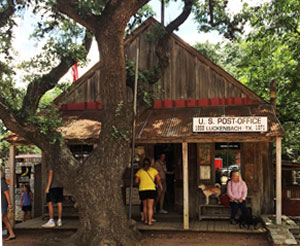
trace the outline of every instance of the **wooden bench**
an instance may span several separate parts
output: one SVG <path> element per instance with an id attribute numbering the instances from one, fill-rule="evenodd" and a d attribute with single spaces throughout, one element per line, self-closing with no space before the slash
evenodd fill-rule
<path id="1" fill-rule="evenodd" d="M 204 219 L 220 219 L 218 220 L 226 219 L 230 219 L 231 212 L 231 208 L 230 207 L 226 207 L 220 204 L 217 204 L 217 199 L 213 197 L 211 197 L 210 200 L 210 204 L 206 205 L 207 204 L 200 204 L 199 206 L 198 213 L 198 217 L 199 221 L 203 220 Z M 247 198 L 247 201 L 246 206 L 250 208 L 251 208 L 251 205 L 250 198 Z M 240 210 L 239 208 L 238 215 L 240 214 Z"/>
<path id="2" fill-rule="evenodd" d="M 225 207 L 222 205 L 215 204 L 211 204 L 205 205 L 207 204 L 200 204 L 199 207 L 198 216 L 199 220 L 206 219 L 230 219 L 230 216 L 231 210 L 229 207 Z"/>

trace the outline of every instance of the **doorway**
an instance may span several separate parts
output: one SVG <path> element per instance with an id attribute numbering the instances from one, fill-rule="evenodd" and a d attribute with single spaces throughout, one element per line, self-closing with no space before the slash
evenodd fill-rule
<path id="1" fill-rule="evenodd" d="M 178 203 L 182 204 L 182 196 L 177 190 L 181 188 L 181 193 L 182 191 L 182 153 L 181 144 L 177 143 L 165 143 L 161 144 L 155 144 L 154 149 L 154 158 L 156 162 L 164 152 L 166 158 L 165 160 L 168 173 L 166 175 L 167 190 L 165 195 L 164 208 L 169 211 L 176 211 L 176 204 Z"/>
<path id="2" fill-rule="evenodd" d="M 214 164 L 216 176 L 215 174 L 215 183 L 220 183 L 221 185 L 225 185 L 228 180 L 229 178 L 230 180 L 230 173 L 233 171 L 240 171 L 241 169 L 241 162 L 240 143 L 215 143 L 215 160 Z"/>

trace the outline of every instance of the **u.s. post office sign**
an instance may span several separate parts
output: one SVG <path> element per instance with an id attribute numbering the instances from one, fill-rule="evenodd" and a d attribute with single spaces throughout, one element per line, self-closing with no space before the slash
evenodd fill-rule
<path id="1" fill-rule="evenodd" d="M 252 116 L 254 117 L 197 117 L 193 118 L 193 132 L 264 132 L 268 131 L 268 122 L 267 117 Z"/>

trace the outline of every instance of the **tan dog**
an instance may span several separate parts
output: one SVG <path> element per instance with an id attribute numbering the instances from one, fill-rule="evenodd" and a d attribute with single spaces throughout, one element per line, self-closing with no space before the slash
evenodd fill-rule
<path id="1" fill-rule="evenodd" d="M 219 197 L 221 193 L 221 188 L 220 184 L 217 183 L 214 185 L 215 186 L 210 188 L 203 184 L 199 185 L 199 187 L 197 188 L 201 189 L 206 198 L 206 203 L 208 206 L 209 202 L 209 197 L 214 195 L 215 196 L 218 198 L 218 202 L 220 205 L 220 199 Z"/>

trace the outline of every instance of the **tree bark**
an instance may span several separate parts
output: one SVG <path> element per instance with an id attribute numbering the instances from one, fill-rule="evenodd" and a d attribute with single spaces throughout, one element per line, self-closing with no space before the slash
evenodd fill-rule
<path id="1" fill-rule="evenodd" d="M 74 196 L 79 206 L 80 227 L 69 244 L 74 245 L 107 246 L 132 246 L 139 245 L 136 235 L 136 231 L 128 225 L 127 219 L 121 193 L 122 176 L 129 163 L 130 152 L 131 108 L 126 95 L 126 71 L 124 49 L 124 36 L 125 28 L 131 16 L 150 0 L 109 0 L 100 17 L 91 13 L 81 17 L 77 12 L 77 0 L 57 0 L 57 6 L 60 11 L 92 31 L 96 37 L 100 55 L 100 78 L 98 82 L 101 86 L 100 97 L 103 104 L 103 110 L 101 118 L 101 131 L 98 146 L 83 164 L 79 164 L 65 144 L 50 143 L 48 138 L 32 125 L 24 125 L 20 119 L 9 113 L 1 104 L 4 99 L 0 98 L 0 116 L 6 118 L 4 121 L 9 128 L 42 148 L 48 162 L 51 163 L 59 180 Z M 46 85 L 39 83 L 33 83 L 27 92 L 23 107 L 23 116 L 25 120 L 31 113 L 36 111 L 40 96 L 54 84 L 50 73 L 50 80 L 46 79 Z"/>
<path id="2" fill-rule="evenodd" d="M 128 0 L 112 1 L 108 3 L 106 8 L 98 19 L 94 16 L 90 18 L 88 25 L 92 26 L 98 45 L 100 56 L 100 67 L 101 73 L 98 83 L 101 83 L 99 96 L 103 104 L 103 110 L 101 120 L 101 132 L 98 147 L 93 151 L 75 176 L 72 193 L 78 203 L 79 207 L 80 226 L 73 238 L 74 244 L 79 245 L 103 246 L 108 245 L 132 246 L 139 245 L 137 238 L 137 231 L 129 227 L 121 192 L 122 176 L 129 163 L 130 149 L 131 113 L 132 115 L 130 104 L 126 94 L 126 72 L 124 48 L 124 34 L 126 25 L 132 15 L 136 11 L 148 1 L 144 0 L 136 1 Z M 80 20 L 81 17 L 77 15 L 75 10 L 65 9 L 60 9 L 66 14 L 80 23 L 84 25 L 89 17 L 85 17 L 85 20 Z M 119 114 L 115 115 L 118 110 Z"/>

